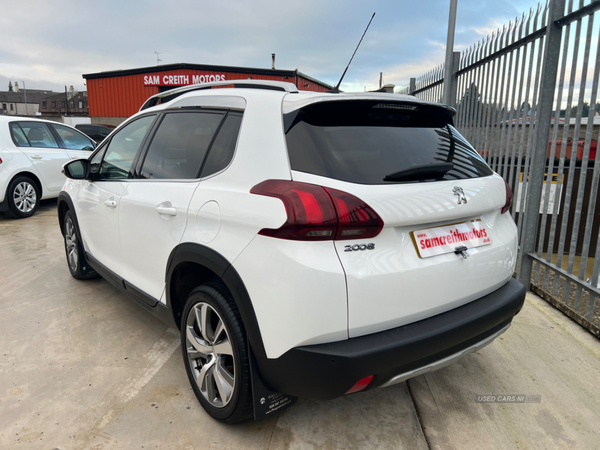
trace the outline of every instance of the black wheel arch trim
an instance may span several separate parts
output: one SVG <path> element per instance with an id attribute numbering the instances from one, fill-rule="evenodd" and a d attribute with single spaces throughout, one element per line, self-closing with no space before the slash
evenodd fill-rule
<path id="1" fill-rule="evenodd" d="M 79 227 L 78 221 L 73 202 L 69 194 L 65 191 L 61 191 L 58 196 L 57 203 L 57 208 L 58 212 L 57 212 L 61 233 L 64 234 L 64 215 L 61 214 L 62 209 L 60 204 L 64 203 L 67 205 L 68 209 L 72 211 L 74 220 L 78 231 Z"/>
<path id="2" fill-rule="evenodd" d="M 182 243 L 173 249 L 168 260 L 165 280 L 166 286 L 166 304 L 172 310 L 171 299 L 171 278 L 178 265 L 186 262 L 199 264 L 214 272 L 225 284 L 231 293 L 242 318 L 253 354 L 260 358 L 266 358 L 266 354 L 255 312 L 248 292 L 241 278 L 235 269 L 226 258 L 214 250 L 197 243 Z"/>

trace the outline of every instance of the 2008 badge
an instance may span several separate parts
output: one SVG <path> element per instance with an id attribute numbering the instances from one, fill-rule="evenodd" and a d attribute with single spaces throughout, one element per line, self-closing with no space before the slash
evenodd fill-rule
<path id="1" fill-rule="evenodd" d="M 370 250 L 374 250 L 375 249 L 375 245 L 374 243 L 371 243 L 367 244 L 345 245 L 345 252 L 358 251 Z"/>

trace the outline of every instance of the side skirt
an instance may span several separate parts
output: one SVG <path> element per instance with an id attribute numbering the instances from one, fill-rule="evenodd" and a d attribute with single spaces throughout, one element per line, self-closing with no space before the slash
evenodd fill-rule
<path id="1" fill-rule="evenodd" d="M 89 265 L 107 281 L 116 288 L 132 300 L 143 309 L 159 319 L 168 326 L 177 329 L 171 309 L 152 297 L 132 285 L 102 264 L 86 251 L 85 255 Z"/>

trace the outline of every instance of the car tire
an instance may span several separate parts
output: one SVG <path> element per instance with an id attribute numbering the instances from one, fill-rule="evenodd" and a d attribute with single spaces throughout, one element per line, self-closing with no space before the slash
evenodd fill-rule
<path id="1" fill-rule="evenodd" d="M 31 216 L 37 211 L 39 204 L 41 195 L 41 191 L 37 183 L 27 176 L 22 175 L 14 178 L 9 185 L 6 194 L 6 198 L 8 205 L 7 213 L 14 218 L 26 218 Z"/>
<path id="2" fill-rule="evenodd" d="M 212 282 L 195 288 L 188 297 L 182 318 L 181 329 L 181 345 L 185 367 L 192 388 L 198 400 L 203 407 L 214 419 L 231 424 L 241 422 L 253 416 L 253 410 L 250 371 L 246 334 L 239 312 L 231 295 L 221 282 Z"/>
<path id="3" fill-rule="evenodd" d="M 70 210 L 65 213 L 63 221 L 63 235 L 68 268 L 72 276 L 77 279 L 85 279 L 97 277 L 98 275 L 88 264 L 86 259 L 84 250 L 82 245 L 79 231 L 73 214 Z"/>

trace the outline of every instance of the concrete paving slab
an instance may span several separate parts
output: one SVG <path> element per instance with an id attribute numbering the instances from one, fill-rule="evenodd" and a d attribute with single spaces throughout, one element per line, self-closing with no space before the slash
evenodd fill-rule
<path id="1" fill-rule="evenodd" d="M 504 448 L 508 449 L 525 448 L 600 448 L 600 397 L 598 389 L 600 377 L 600 341 L 535 295 L 528 294 L 524 307 L 507 332 L 489 346 L 444 369 L 408 381 L 430 448 Z M 541 395 L 540 403 L 509 403 L 503 402 L 477 403 L 478 395 L 518 395 Z"/>

